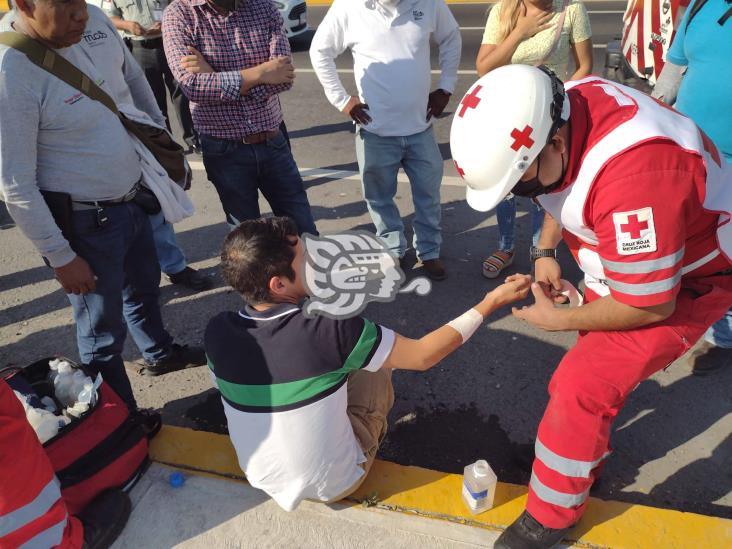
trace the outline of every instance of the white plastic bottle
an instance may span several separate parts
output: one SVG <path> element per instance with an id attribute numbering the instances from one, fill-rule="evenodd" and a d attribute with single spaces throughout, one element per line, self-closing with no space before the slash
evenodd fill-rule
<path id="1" fill-rule="evenodd" d="M 462 492 L 463 498 L 466 504 L 469 508 L 472 514 L 478 514 L 490 509 L 493 505 L 497 481 L 497 477 L 489 465 L 485 460 L 479 460 L 474 463 L 465 467 Z"/>

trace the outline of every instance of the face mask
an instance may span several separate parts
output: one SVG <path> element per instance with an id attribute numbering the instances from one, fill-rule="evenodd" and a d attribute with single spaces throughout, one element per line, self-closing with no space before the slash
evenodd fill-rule
<path id="1" fill-rule="evenodd" d="M 218 7 L 229 12 L 236 11 L 240 5 L 245 1 L 243 0 L 211 0 L 212 3 Z"/>
<path id="2" fill-rule="evenodd" d="M 528 180 L 518 182 L 511 191 L 514 195 L 523 197 L 534 198 L 541 195 L 550 193 L 561 185 L 566 174 L 567 167 L 564 163 L 564 156 L 562 152 L 561 156 L 562 160 L 562 171 L 560 177 L 553 183 L 547 186 L 543 185 L 539 179 L 541 155 L 537 156 L 537 169 L 536 176 Z"/>

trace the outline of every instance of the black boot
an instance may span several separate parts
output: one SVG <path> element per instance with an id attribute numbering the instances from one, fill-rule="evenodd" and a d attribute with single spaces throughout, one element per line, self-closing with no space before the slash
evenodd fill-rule
<path id="1" fill-rule="evenodd" d="M 178 273 L 166 274 L 169 280 L 174 284 L 182 286 L 194 291 L 195 292 L 205 291 L 211 288 L 213 284 L 211 279 L 204 274 L 188 266 Z"/>
<path id="2" fill-rule="evenodd" d="M 150 363 L 144 360 L 139 363 L 143 366 L 141 374 L 152 376 L 156 376 L 176 371 L 206 365 L 207 361 L 204 349 L 200 347 L 190 347 L 187 345 L 180 345 L 173 342 L 169 356 L 152 363 Z"/>
<path id="3" fill-rule="evenodd" d="M 525 510 L 520 517 L 503 532 L 494 545 L 494 549 L 549 549 L 554 547 L 560 543 L 566 534 L 572 527 L 561 529 L 553 529 L 544 527 L 537 521 Z"/>
<path id="4" fill-rule="evenodd" d="M 120 490 L 107 490 L 98 496 L 77 515 L 83 526 L 83 549 L 105 549 L 111 546 L 125 527 L 131 512 L 131 503 L 127 494 Z"/>

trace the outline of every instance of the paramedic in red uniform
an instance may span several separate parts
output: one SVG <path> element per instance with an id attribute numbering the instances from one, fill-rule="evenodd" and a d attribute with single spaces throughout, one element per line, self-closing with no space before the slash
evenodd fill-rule
<path id="1" fill-rule="evenodd" d="M 564 356 L 549 384 L 550 400 L 538 430 L 526 511 L 500 536 L 495 548 L 528 549 L 554 547 L 583 514 L 591 486 L 609 452 L 610 426 L 631 392 L 642 381 L 683 355 L 732 304 L 732 224 L 728 223 L 732 209 L 732 165 L 725 162 L 713 144 L 691 120 L 635 90 L 594 76 L 564 85 L 544 68 L 515 65 L 499 68 L 477 81 L 464 98 L 452 124 L 451 147 L 457 170 L 467 182 L 467 203 L 481 212 L 492 208 L 509 193 L 535 198 L 547 213 L 538 247 L 531 252 L 535 262 L 534 305 L 514 310 L 514 316 L 546 331 L 580 331 L 576 345 Z M 554 251 L 563 238 L 585 275 L 585 305 L 573 308 L 554 308 L 561 272 Z"/>

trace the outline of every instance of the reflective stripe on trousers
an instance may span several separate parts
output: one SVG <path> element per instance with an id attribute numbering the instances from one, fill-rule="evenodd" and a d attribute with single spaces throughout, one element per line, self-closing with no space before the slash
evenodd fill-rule
<path id="1" fill-rule="evenodd" d="M 612 422 L 622 408 L 627 398 L 637 385 L 681 356 L 702 336 L 706 329 L 726 312 L 732 299 L 732 277 L 714 276 L 684 282 L 685 286 L 677 296 L 675 312 L 665 321 L 634 330 L 582 333 L 575 346 L 564 356 L 549 384 L 550 400 L 539 427 L 526 510 L 544 526 L 551 528 L 567 528 L 578 521 L 586 507 L 590 488 L 609 452 L 609 439 Z M 590 291 L 584 297 L 597 298 Z"/>
<path id="2" fill-rule="evenodd" d="M 587 461 L 565 458 L 555 453 L 541 443 L 538 437 L 535 444 L 535 454 L 536 458 L 541 460 L 547 467 L 565 476 L 572 477 L 590 478 L 590 472 L 604 459 L 611 453 L 606 451 L 601 457 L 591 461 Z"/>
<path id="3" fill-rule="evenodd" d="M 2 543 L 2 538 L 44 516 L 62 497 L 57 478 L 53 477 L 32 501 L 20 508 L 0 516 L 0 546 Z M 20 547 L 54 547 L 60 543 L 66 526 L 66 514 L 63 520 L 41 532 L 25 543 Z"/>
<path id="4" fill-rule="evenodd" d="M 45 514 L 61 497 L 58 481 L 54 476 L 33 500 L 19 509 L 10 512 L 4 515 L 0 516 L 0 538 L 1 538 L 39 518 Z"/>

